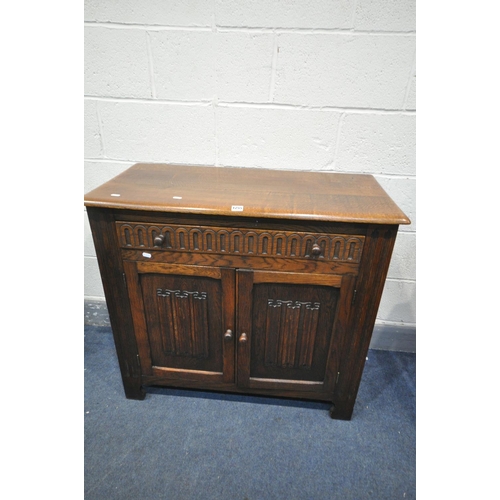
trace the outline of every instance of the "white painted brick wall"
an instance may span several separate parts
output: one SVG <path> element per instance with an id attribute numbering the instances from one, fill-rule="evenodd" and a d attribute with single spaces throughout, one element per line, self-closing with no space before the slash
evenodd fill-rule
<path id="1" fill-rule="evenodd" d="M 416 175 L 416 137 L 415 116 L 406 114 L 346 113 L 343 120 L 340 135 L 336 166 L 341 170 L 346 170 L 357 172 L 409 175 Z"/>
<path id="2" fill-rule="evenodd" d="M 205 26 L 211 26 L 213 15 L 213 0 L 85 0 L 85 6 L 84 13 L 86 21 L 97 22 L 109 22 L 146 25 L 175 26 L 188 26 L 192 27 Z"/>
<path id="3" fill-rule="evenodd" d="M 85 56 L 85 95 L 123 97 L 151 97 L 147 44 L 147 37 L 145 31 L 113 29 L 97 27 L 87 27 L 85 31 L 85 42 L 84 46 Z"/>
<path id="4" fill-rule="evenodd" d="M 265 103 L 269 101 L 270 88 L 272 76 L 272 70 L 275 35 L 270 33 L 248 32 L 236 32 L 220 32 L 216 34 L 217 44 L 217 61 L 216 68 L 217 92 L 216 96 L 218 100 L 223 101 L 258 103 Z"/>
<path id="5" fill-rule="evenodd" d="M 416 249 L 416 119 L 415 0 L 168 0 L 85 0 L 85 102 L 84 111 L 85 193 L 139 161 L 371 173 L 413 221 L 400 228 L 377 321 L 392 324 L 415 325 Z M 104 297 L 88 225 L 85 219 L 85 296 L 93 298 Z"/>
<path id="6" fill-rule="evenodd" d="M 143 102 L 101 101 L 96 103 L 101 121 L 105 157 L 121 160 L 182 163 L 213 164 L 215 160 L 214 137 L 215 120 L 213 107 L 207 105 Z"/>
<path id="7" fill-rule="evenodd" d="M 98 158 L 102 156 L 102 144 L 99 126 L 99 120 L 97 114 L 97 102 L 90 100 L 85 100 L 84 107 L 84 154 L 86 158 Z"/>
<path id="8" fill-rule="evenodd" d="M 249 166 L 271 168 L 310 170 L 328 169 L 334 159 L 335 149 L 340 113 L 335 111 L 292 109 L 277 109 L 234 106 L 227 107 L 220 105 L 217 110 L 218 150 L 218 162 L 222 165 Z"/>
<path id="9" fill-rule="evenodd" d="M 384 176 L 375 174 L 375 177 L 378 182 L 411 220 L 411 225 L 400 226 L 400 232 L 410 232 L 415 236 L 417 218 L 416 215 L 416 185 L 414 177 L 410 176 L 400 176 L 390 175 Z"/>
<path id="10" fill-rule="evenodd" d="M 287 33 L 278 35 L 279 53 L 277 59 L 274 96 L 276 102 L 315 106 L 329 106 L 355 108 L 401 109 L 403 105 L 415 50 L 415 41 L 413 36 L 377 35 L 361 34 Z"/>
<path id="11" fill-rule="evenodd" d="M 102 184 L 105 178 L 108 180 L 118 175 L 134 164 L 134 162 L 114 162 L 99 160 L 86 160 L 84 164 L 85 173 L 84 184 L 84 193 L 88 192 Z"/>
<path id="12" fill-rule="evenodd" d="M 171 30 L 167 31 L 149 32 L 151 46 L 154 88 L 153 95 L 160 99 L 179 100 L 211 100 L 215 91 L 214 63 L 215 51 L 215 39 L 211 31 L 187 31 Z"/>
<path id="13" fill-rule="evenodd" d="M 354 20 L 354 29 L 359 30 L 393 31 L 410 32 L 415 31 L 416 21 L 416 0 L 357 0 Z"/>
<path id="14" fill-rule="evenodd" d="M 216 0 L 216 21 L 219 26 L 250 27 L 279 28 L 309 28 L 313 29 L 324 28 L 330 29 L 339 28 L 351 28 L 353 11 L 355 0 L 311 0 L 307 1 L 301 0 L 276 1 L 262 0 Z"/>

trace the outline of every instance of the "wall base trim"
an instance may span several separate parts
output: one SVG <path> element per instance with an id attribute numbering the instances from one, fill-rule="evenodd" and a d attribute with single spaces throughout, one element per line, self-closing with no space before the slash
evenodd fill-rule
<path id="1" fill-rule="evenodd" d="M 376 323 L 370 345 L 370 349 L 407 352 L 416 353 L 416 326 L 377 324 Z M 89 299 L 84 299 L 84 324 L 92 326 L 110 326 L 109 317 L 105 300 Z"/>
<path id="2" fill-rule="evenodd" d="M 107 307 L 105 300 L 91 299 L 84 299 L 84 325 L 97 326 L 110 326 L 110 322 Z"/>
<path id="3" fill-rule="evenodd" d="M 416 353 L 416 327 L 407 325 L 398 325 L 376 324 L 374 328 L 370 345 L 370 349 L 371 349 L 406 352 Z"/>

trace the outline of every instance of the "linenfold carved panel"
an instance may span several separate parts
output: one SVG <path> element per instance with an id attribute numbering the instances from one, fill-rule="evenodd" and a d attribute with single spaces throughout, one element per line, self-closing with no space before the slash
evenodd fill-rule
<path id="1" fill-rule="evenodd" d="M 322 233 L 314 234 L 301 232 L 234 229 L 198 226 L 156 225 L 136 223 L 117 222 L 117 230 L 122 248 L 159 249 L 176 251 L 201 252 L 227 254 L 283 257 L 292 258 L 312 258 L 312 248 L 315 244 L 320 246 L 322 253 L 316 258 L 320 260 L 354 262 L 359 263 L 364 242 L 364 236 L 357 236 L 338 234 L 331 235 Z M 159 246 L 155 246 L 154 239 L 160 235 L 164 236 L 163 243 Z"/>
<path id="2" fill-rule="evenodd" d="M 208 358 L 208 315 L 207 296 L 206 292 L 160 289 L 156 292 L 161 326 L 161 340 L 164 353 L 168 355 L 187 356 L 198 358 Z"/>
<path id="3" fill-rule="evenodd" d="M 312 363 L 314 346 L 317 330 L 320 306 L 319 302 L 286 301 L 282 300 L 268 299 L 268 305 L 266 322 L 265 345 L 265 364 L 269 366 L 303 368 L 310 368 Z"/>

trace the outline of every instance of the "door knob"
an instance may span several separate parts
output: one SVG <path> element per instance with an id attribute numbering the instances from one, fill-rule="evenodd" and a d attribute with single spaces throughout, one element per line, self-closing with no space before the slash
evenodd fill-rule
<path id="1" fill-rule="evenodd" d="M 239 338 L 239 342 L 242 343 L 246 343 L 247 341 L 247 335 L 246 333 L 242 333 Z"/>
<path id="2" fill-rule="evenodd" d="M 224 335 L 224 339 L 227 341 L 228 341 L 232 340 L 233 336 L 233 334 L 232 330 L 228 329 L 225 333 Z"/>

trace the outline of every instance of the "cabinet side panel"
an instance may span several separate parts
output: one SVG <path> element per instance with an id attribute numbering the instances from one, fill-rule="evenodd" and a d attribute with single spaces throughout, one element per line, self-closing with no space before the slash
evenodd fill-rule
<path id="1" fill-rule="evenodd" d="M 142 399 L 145 395 L 141 388 L 141 369 L 135 337 L 129 300 L 123 272 L 121 257 L 112 214 L 109 210 L 87 207 L 87 212 L 92 233 L 107 306 L 120 368 L 126 396 L 135 399 Z"/>
<path id="2" fill-rule="evenodd" d="M 339 418 L 350 418 L 353 410 L 378 310 L 387 275 L 398 227 L 399 226 L 372 226 L 367 232 L 360 270 L 356 288 L 356 297 L 351 316 L 351 326 L 345 340 L 341 356 L 340 376 L 334 392 L 334 401 Z"/>

